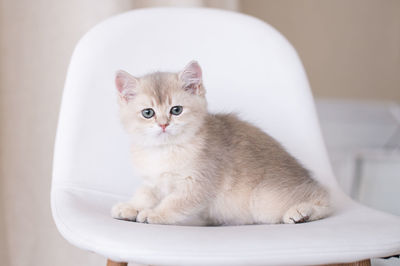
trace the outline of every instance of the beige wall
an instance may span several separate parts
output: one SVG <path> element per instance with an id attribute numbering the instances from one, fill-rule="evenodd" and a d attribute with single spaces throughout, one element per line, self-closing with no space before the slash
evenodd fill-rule
<path id="1" fill-rule="evenodd" d="M 304 1 L 280 0 L 242 0 L 241 5 L 242 12 L 261 18 L 275 27 L 285 35 L 297 50 L 305 66 L 315 96 L 320 97 L 351 98 L 360 99 L 393 100 L 400 101 L 400 0 L 308 0 Z"/>
<path id="2" fill-rule="evenodd" d="M 86 31 L 101 20 L 111 15 L 131 8 L 131 1 L 121 0 L 117 1 L 109 0 L 98 1 L 92 0 L 78 0 L 60 1 L 38 0 L 34 1 L 22 0 L 1 0 L 0 17 L 0 115 L 1 131 L 0 146 L 1 202 L 0 219 L 2 223 L 0 245 L 6 248 L 5 253 L 3 247 L 0 261 L 1 265 L 21 266 L 42 265 L 104 265 L 104 259 L 96 255 L 74 248 L 59 235 L 52 220 L 49 204 L 53 146 L 60 101 L 67 66 L 75 44 Z"/>
<path id="3" fill-rule="evenodd" d="M 244 12 L 263 18 L 283 32 L 298 50 L 310 77 L 314 92 L 317 96 L 386 99 L 400 99 L 399 90 L 399 48 L 399 18 L 400 1 L 366 1 L 361 0 L 345 1 L 340 0 L 330 1 L 257 1 L 163 0 L 140 1 L 126 0 L 81 1 L 77 0 L 62 1 L 40 0 L 0 0 L 0 233 L 0 256 L 2 265 L 21 266 L 42 265 L 102 265 L 105 261 L 101 257 L 78 249 L 68 244 L 58 233 L 51 218 L 49 198 L 53 146 L 60 100 L 67 67 L 74 46 L 79 38 L 90 28 L 104 18 L 132 8 L 155 5 L 184 5 L 221 7 L 234 10 L 241 6 Z"/>

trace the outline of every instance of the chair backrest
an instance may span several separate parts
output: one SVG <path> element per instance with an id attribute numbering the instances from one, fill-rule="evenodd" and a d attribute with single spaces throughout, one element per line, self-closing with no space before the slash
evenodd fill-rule
<path id="1" fill-rule="evenodd" d="M 190 60 L 195 59 L 202 65 L 209 107 L 212 112 L 238 112 L 242 118 L 253 122 L 278 140 L 307 167 L 312 171 L 317 179 L 329 186 L 336 186 L 320 131 L 312 96 L 304 69 L 294 49 L 282 35 L 264 22 L 242 14 L 212 9 L 170 8 L 157 8 L 131 11 L 111 18 L 97 25 L 82 38 L 76 47 L 69 68 L 64 91 L 56 141 L 53 174 L 53 185 L 92 189 L 129 196 L 139 182 L 130 163 L 129 138 L 121 126 L 118 115 L 114 77 L 116 70 L 123 69 L 135 75 L 141 75 L 154 70 L 169 71 L 180 71 Z"/>

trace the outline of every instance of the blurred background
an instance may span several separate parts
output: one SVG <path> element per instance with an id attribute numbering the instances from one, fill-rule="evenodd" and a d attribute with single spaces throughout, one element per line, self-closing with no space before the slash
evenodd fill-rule
<path id="1" fill-rule="evenodd" d="M 49 265 L 105 265 L 105 258 L 73 247 L 60 236 L 52 220 L 49 204 L 53 148 L 60 102 L 68 63 L 75 45 L 82 35 L 97 23 L 115 14 L 137 8 L 160 6 L 184 6 L 221 8 L 251 15 L 260 18 L 278 29 L 296 48 L 307 72 L 316 102 L 322 129 L 337 179 L 347 194 L 368 205 L 400 216 L 400 11 L 400 0 L 394 0 L 226 0 L 147 1 L 123 0 L 84 0 L 55 1 L 47 0 L 0 0 L 0 264 L 14 266 Z M 399 260 L 392 259 L 388 261 L 374 260 L 373 265 L 400 265 Z"/>

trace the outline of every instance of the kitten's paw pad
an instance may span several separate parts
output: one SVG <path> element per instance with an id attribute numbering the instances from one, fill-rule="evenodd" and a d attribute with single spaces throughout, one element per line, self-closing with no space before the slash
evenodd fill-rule
<path id="1" fill-rule="evenodd" d="M 121 202 L 123 203 L 118 203 L 112 207 L 111 214 L 112 217 L 116 219 L 131 221 L 135 221 L 137 216 L 138 212 L 131 204 Z"/>
<path id="2" fill-rule="evenodd" d="M 306 222 L 310 220 L 311 213 L 312 211 L 312 207 L 307 205 L 299 205 L 291 208 L 287 211 L 283 217 L 283 222 L 289 224 L 303 223 Z"/>
<path id="3" fill-rule="evenodd" d="M 137 222 L 155 224 L 163 224 L 164 222 L 164 220 L 161 215 L 160 215 L 156 212 L 155 211 L 150 209 L 148 209 L 140 211 L 136 218 L 136 220 Z"/>

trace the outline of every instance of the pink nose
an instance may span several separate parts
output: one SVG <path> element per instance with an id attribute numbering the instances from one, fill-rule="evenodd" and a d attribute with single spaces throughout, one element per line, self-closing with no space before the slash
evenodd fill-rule
<path id="1" fill-rule="evenodd" d="M 161 124 L 159 125 L 162 129 L 164 133 L 166 128 L 169 124 Z"/>

